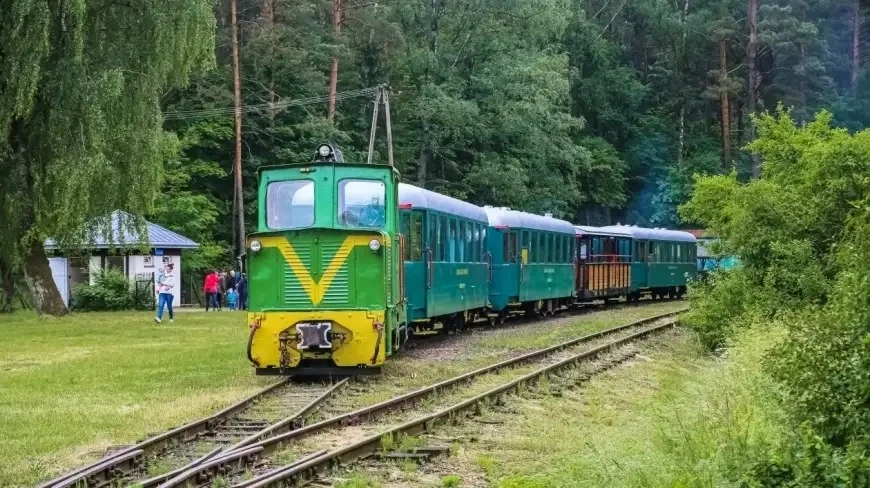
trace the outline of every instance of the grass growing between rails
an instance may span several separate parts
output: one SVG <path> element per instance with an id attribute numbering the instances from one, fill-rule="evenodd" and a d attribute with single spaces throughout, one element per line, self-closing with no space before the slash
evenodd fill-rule
<path id="1" fill-rule="evenodd" d="M 775 342 L 777 332 L 751 333 L 742 337 L 726 359 L 711 360 L 691 334 L 681 331 L 655 339 L 643 347 L 637 359 L 594 378 L 583 387 L 564 390 L 563 395 L 526 400 L 516 399 L 506 423 L 491 428 L 477 427 L 481 442 L 468 444 L 458 461 L 472 467 L 472 471 L 482 471 L 491 485 L 501 488 L 590 487 L 709 487 L 733 484 L 765 452 L 783 438 L 784 413 L 777 404 L 773 384 L 760 372 L 761 355 Z"/>
<path id="2" fill-rule="evenodd" d="M 3 433 L 0 443 L 0 486 L 30 486 L 59 472 L 98 458 L 112 445 L 131 443 L 149 433 L 162 431 L 217 410 L 275 380 L 254 378 L 243 351 L 247 332 L 243 313 L 215 313 L 179 312 L 175 324 L 152 322 L 153 312 L 81 313 L 62 318 L 39 318 L 32 314 L 22 313 L 0 317 L 0 427 Z"/>

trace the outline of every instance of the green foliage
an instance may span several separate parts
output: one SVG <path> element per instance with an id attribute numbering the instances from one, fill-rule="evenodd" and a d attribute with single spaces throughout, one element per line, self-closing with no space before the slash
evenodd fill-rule
<path id="1" fill-rule="evenodd" d="M 154 302 L 153 288 L 147 283 L 135 287 L 125 275 L 117 270 L 107 269 L 101 271 L 94 279 L 94 285 L 80 284 L 73 286 L 72 292 L 75 311 L 106 311 L 145 310 L 153 308 Z"/>
<path id="2" fill-rule="evenodd" d="M 378 488 L 382 485 L 376 481 L 366 477 L 358 475 L 356 475 L 348 479 L 340 481 L 335 484 L 336 488 Z"/>
<path id="3" fill-rule="evenodd" d="M 741 327 L 760 320 L 748 321 L 747 316 L 776 321 L 786 325 L 788 336 L 767 356 L 766 367 L 781 386 L 793 431 L 747 473 L 742 482 L 748 486 L 862 486 L 870 482 L 866 453 L 870 448 L 870 340 L 870 280 L 870 130 L 849 134 L 846 130 L 833 128 L 830 114 L 823 112 L 801 128 L 781 108 L 776 115 L 765 115 L 758 120 L 759 138 L 749 146 L 763 155 L 762 179 L 741 185 L 733 176 L 698 178 L 693 199 L 681 209 L 685 216 L 704 224 L 722 239 L 722 250 L 740 257 L 741 269 L 713 274 L 709 282 L 692 287 L 693 309 L 685 321 L 697 330 L 708 347 L 721 347 Z"/>
<path id="4" fill-rule="evenodd" d="M 444 475 L 441 480 L 441 484 L 442 488 L 456 488 L 460 486 L 462 480 L 460 476 L 456 474 Z"/>
<path id="5" fill-rule="evenodd" d="M 0 253 L 24 260 L 28 276 L 48 276 L 48 262 L 33 250 L 47 238 L 54 238 L 63 247 L 79 247 L 98 235 L 111 235 L 110 213 L 120 209 L 140 217 L 149 211 L 161 184 L 163 155 L 160 98 L 167 89 L 184 86 L 193 71 L 211 66 L 215 23 L 210 0 L 175 1 L 157 0 L 144 5 L 125 2 L 11 0 L 3 4 L 0 20 L 0 62 L 5 67 L 0 74 L 0 174 L 0 235 Z M 59 314 L 65 310 L 55 289 L 39 280 L 28 280 L 37 308 Z M 128 230 L 142 230 L 141 218 L 122 223 Z"/>

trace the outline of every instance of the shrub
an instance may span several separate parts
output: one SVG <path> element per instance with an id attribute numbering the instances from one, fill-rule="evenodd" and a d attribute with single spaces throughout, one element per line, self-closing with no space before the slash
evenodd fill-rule
<path id="1" fill-rule="evenodd" d="M 93 285 L 80 284 L 73 287 L 74 309 L 82 311 L 113 311 L 137 309 L 150 309 L 153 305 L 153 290 L 142 288 L 136 290 L 132 287 L 129 279 L 121 273 L 115 270 L 109 269 L 100 272 L 96 278 Z"/>

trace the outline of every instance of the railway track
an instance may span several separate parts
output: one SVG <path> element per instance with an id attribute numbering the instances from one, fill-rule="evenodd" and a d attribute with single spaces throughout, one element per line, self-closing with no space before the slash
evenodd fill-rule
<path id="1" fill-rule="evenodd" d="M 155 487 L 199 464 L 207 463 L 222 457 L 224 452 L 237 451 L 264 438 L 300 427 L 305 417 L 311 414 L 349 382 L 347 378 L 333 384 L 292 382 L 288 379 L 277 382 L 214 414 L 153 437 L 105 457 L 91 464 L 40 485 L 40 488 L 86 487 L 90 488 L 113 487 L 128 484 L 143 488 Z M 148 467 L 157 465 L 171 469 L 163 474 L 148 477 Z"/>
<path id="2" fill-rule="evenodd" d="M 218 478 L 224 487 L 229 483 L 238 488 L 266 486 L 293 486 L 338 463 L 351 462 L 381 449 L 381 439 L 402 433 L 413 434 L 432 427 L 432 422 L 464 411 L 469 401 L 476 406 L 482 399 L 509 391 L 538 377 L 580 361 L 590 359 L 656 332 L 674 326 L 674 312 L 656 316 L 591 334 L 496 363 L 395 397 L 385 401 L 336 415 L 304 427 L 268 437 L 233 451 L 224 451 L 221 458 L 213 458 L 161 484 L 160 488 L 185 487 L 209 487 Z M 406 424 L 409 410 L 431 412 L 416 421 Z M 492 380 L 496 374 L 506 375 L 508 379 L 495 377 L 501 383 L 493 390 Z M 454 395 L 464 399 L 458 403 L 451 403 Z M 606 337 L 620 335 L 618 339 L 607 342 Z M 457 392 L 461 384 L 469 387 Z"/>
<path id="3" fill-rule="evenodd" d="M 340 435 L 325 436 L 318 445 L 322 446 L 331 441 L 328 449 L 322 449 L 307 454 L 284 466 L 274 467 L 256 476 L 234 481 L 231 488 L 296 487 L 312 481 L 332 468 L 372 456 L 394 445 L 394 440 L 401 435 L 413 436 L 430 432 L 441 422 L 458 422 L 462 418 L 478 414 L 493 402 L 505 404 L 507 395 L 518 394 L 529 385 L 546 379 L 581 362 L 593 360 L 602 355 L 658 332 L 674 327 L 676 323 L 671 314 L 666 314 L 668 319 L 635 332 L 597 346 L 578 351 L 568 351 L 579 343 L 566 347 L 561 354 L 548 361 L 484 391 L 455 401 L 448 401 L 430 406 L 429 411 L 409 421 L 398 416 L 379 422 L 373 422 L 349 436 L 349 440 L 342 440 Z M 417 449 L 408 454 L 412 456 L 426 457 L 427 448 Z M 618 328 L 623 331 L 639 324 L 635 323 Z M 642 323 L 654 322 L 648 319 Z"/>
<path id="4" fill-rule="evenodd" d="M 288 454 L 280 455 L 287 445 L 297 443 L 302 439 L 375 419 L 390 413 L 418 406 L 423 402 L 457 386 L 490 374 L 528 364 L 535 365 L 556 354 L 583 347 L 609 336 L 622 333 L 674 315 L 680 311 L 659 315 L 621 326 L 605 330 L 499 362 L 372 405 L 354 409 L 353 396 L 367 393 L 364 386 L 345 379 L 333 384 L 292 382 L 288 379 L 277 382 L 216 413 L 118 451 L 93 463 L 42 484 L 39 488 L 130 486 L 145 488 L 183 486 L 210 486 L 211 480 L 220 477 L 241 483 L 243 477 L 277 476 L 328 455 L 337 448 L 332 442 L 327 449 L 314 449 L 307 452 L 293 452 L 294 461 L 289 465 L 282 462 Z M 153 476 L 147 475 L 156 465 L 165 473 Z M 310 425 L 303 425 L 306 418 L 322 419 Z"/>

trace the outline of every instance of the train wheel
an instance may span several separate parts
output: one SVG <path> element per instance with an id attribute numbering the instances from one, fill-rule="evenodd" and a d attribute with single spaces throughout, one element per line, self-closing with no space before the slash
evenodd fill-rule
<path id="1" fill-rule="evenodd" d="M 498 313 L 498 314 L 496 318 L 496 321 L 498 325 L 502 325 L 506 322 L 508 315 L 507 310 L 503 310 Z"/>

